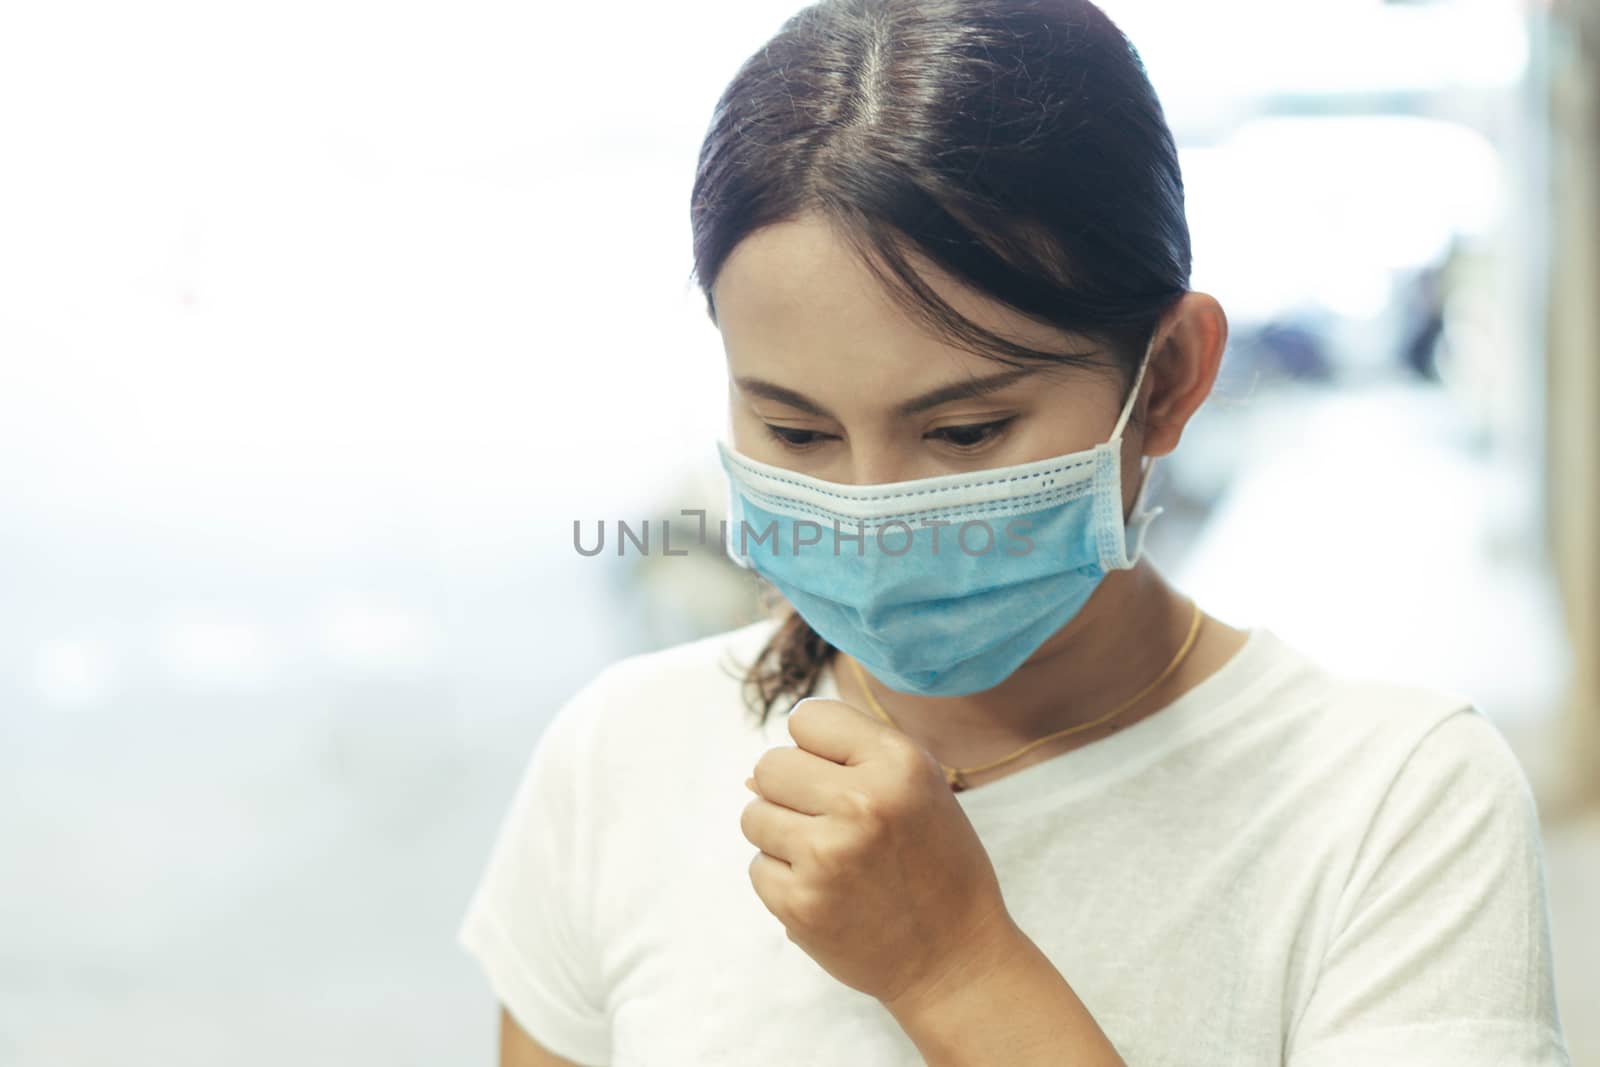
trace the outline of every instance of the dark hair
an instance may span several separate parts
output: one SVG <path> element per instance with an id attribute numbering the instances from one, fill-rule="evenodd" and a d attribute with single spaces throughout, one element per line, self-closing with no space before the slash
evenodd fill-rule
<path id="1" fill-rule="evenodd" d="M 1087 367 L 1117 366 L 1128 378 L 1164 312 L 1189 288 L 1191 252 L 1176 145 L 1138 53 L 1105 14 L 1087 0 L 822 0 L 798 12 L 740 67 L 717 103 L 700 152 L 692 194 L 693 274 L 716 321 L 712 286 L 735 245 L 764 227 L 815 212 L 833 225 L 902 306 L 960 347 L 1011 365 L 1032 360 Z M 835 651 L 790 607 L 754 662 L 743 668 L 746 696 L 763 721 L 780 698 L 807 696 Z M 1045 323 L 1103 345 L 1105 352 L 1063 353 L 1031 349 L 986 330 L 957 313 L 913 270 L 906 251 L 920 255 L 967 286 Z"/>

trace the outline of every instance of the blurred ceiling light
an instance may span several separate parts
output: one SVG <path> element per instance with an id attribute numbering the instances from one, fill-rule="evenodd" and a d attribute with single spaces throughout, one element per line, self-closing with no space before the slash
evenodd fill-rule
<path id="1" fill-rule="evenodd" d="M 1187 109 L 1199 98 L 1425 91 L 1455 88 L 1502 88 L 1517 84 L 1527 69 L 1529 50 L 1523 5 L 1504 0 L 1478 0 L 1420 5 L 1387 5 L 1378 0 L 1298 0 L 1290 5 L 1271 0 L 1221 0 L 1203 5 L 1180 0 L 1099 0 L 1099 4 L 1134 41 L 1163 99 Z"/>
<path id="2" fill-rule="evenodd" d="M 42 643 L 35 652 L 34 681 L 36 692 L 48 704 L 65 707 L 91 704 L 103 697 L 109 687 L 110 665 L 105 651 L 92 643 L 74 639 L 52 639 Z"/>
<path id="3" fill-rule="evenodd" d="M 180 682 L 194 686 L 231 688 L 257 685 L 272 673 L 277 659 L 260 629 L 248 623 L 228 620 L 195 620 L 173 624 L 167 627 L 160 640 L 160 655 L 170 673 Z"/>
<path id="4" fill-rule="evenodd" d="M 324 606 L 319 632 L 323 651 L 340 665 L 367 673 L 406 674 L 435 663 L 444 642 L 441 628 L 435 620 L 414 612 L 384 608 L 352 594 L 342 594 Z"/>

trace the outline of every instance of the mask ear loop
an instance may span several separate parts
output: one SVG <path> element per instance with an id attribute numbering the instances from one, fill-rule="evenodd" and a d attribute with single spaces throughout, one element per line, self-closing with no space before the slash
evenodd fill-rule
<path id="1" fill-rule="evenodd" d="M 1152 358 L 1156 338 L 1153 335 L 1141 360 L 1132 385 L 1110 438 L 1111 443 L 1119 444 L 1124 429 L 1133 409 L 1141 387 L 1145 371 Z"/>
<path id="2" fill-rule="evenodd" d="M 1132 536 L 1133 545 L 1128 555 L 1129 566 L 1138 561 L 1142 554 L 1145 534 L 1150 522 L 1165 510 L 1160 505 L 1150 510 L 1146 508 L 1145 501 L 1156 456 L 1142 457 L 1141 468 L 1141 483 L 1133 505 L 1132 513 L 1127 520 L 1129 532 Z M 1144 373 L 1153 356 L 1156 337 L 1152 336 L 1140 363 L 1133 383 L 1109 442 L 1120 451 L 1122 433 L 1134 407 L 1141 388 Z"/>

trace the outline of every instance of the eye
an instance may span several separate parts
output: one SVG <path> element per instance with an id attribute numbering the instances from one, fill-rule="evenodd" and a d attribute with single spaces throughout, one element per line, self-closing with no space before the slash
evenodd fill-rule
<path id="1" fill-rule="evenodd" d="M 799 451 L 813 446 L 833 436 L 816 431 L 770 424 L 763 424 L 771 437 L 787 448 Z"/>
<path id="2" fill-rule="evenodd" d="M 999 435 L 1014 417 L 985 423 L 943 427 L 929 432 L 926 436 L 942 440 L 958 449 L 971 450 L 988 443 Z"/>

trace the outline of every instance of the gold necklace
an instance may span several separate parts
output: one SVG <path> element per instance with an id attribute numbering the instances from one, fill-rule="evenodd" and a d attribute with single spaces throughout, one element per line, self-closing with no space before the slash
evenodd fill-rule
<path id="1" fill-rule="evenodd" d="M 1189 631 L 1182 645 L 1175 656 L 1153 681 L 1109 712 L 1091 721 L 1072 726 L 1029 742 L 1011 754 L 994 761 L 966 768 L 957 768 L 940 763 L 952 791 L 959 792 L 969 787 L 964 777 L 968 774 L 990 769 L 1013 760 L 1049 741 L 1103 724 L 1128 709 L 1166 680 L 1183 662 L 1194 646 L 1203 616 L 1198 603 L 1191 598 L 1193 612 Z M 899 729 L 874 695 L 864 671 L 855 659 L 850 658 L 849 663 L 872 711 L 892 727 Z"/>

